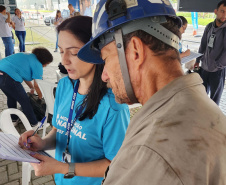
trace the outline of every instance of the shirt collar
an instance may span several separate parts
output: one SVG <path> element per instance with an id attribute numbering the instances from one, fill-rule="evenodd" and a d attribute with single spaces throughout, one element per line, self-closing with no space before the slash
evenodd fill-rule
<path id="1" fill-rule="evenodd" d="M 143 105 L 142 110 L 144 110 L 144 112 L 142 111 L 143 113 L 148 114 L 152 113 L 168 101 L 173 96 L 181 91 L 193 86 L 202 85 L 203 82 L 200 76 L 196 73 L 192 73 L 192 74 L 182 76 L 178 78 L 177 78 L 158 91 Z M 146 117 L 148 115 L 142 115 L 142 117 Z"/>

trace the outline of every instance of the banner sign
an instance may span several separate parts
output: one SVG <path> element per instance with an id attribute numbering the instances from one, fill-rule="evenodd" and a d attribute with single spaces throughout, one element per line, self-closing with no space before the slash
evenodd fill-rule
<path id="1" fill-rule="evenodd" d="M 192 21 L 193 27 L 195 30 L 198 30 L 198 13 L 196 12 L 191 12 Z"/>

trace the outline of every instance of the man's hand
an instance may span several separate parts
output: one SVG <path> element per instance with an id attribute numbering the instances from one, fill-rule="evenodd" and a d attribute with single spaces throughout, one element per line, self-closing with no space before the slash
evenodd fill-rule
<path id="1" fill-rule="evenodd" d="M 199 70 L 199 63 L 196 62 L 194 65 L 194 69 L 195 68 L 197 67 Z"/>

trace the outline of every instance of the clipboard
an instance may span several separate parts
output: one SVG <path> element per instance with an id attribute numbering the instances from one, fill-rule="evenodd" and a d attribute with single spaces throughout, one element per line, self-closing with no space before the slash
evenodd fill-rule
<path id="1" fill-rule="evenodd" d="M 11 134 L 6 134 L 2 132 L 0 132 L 0 158 L 9 160 L 25 162 L 35 163 L 39 163 L 41 162 L 37 159 L 31 156 L 30 153 L 36 153 L 47 156 L 52 157 L 44 151 L 33 152 L 33 151 L 23 149 L 18 145 L 19 137 Z"/>
<path id="2" fill-rule="evenodd" d="M 193 52 L 191 51 L 189 56 L 188 56 L 181 58 L 181 64 L 185 64 L 191 61 L 192 60 L 193 60 L 203 55 L 204 54 Z"/>

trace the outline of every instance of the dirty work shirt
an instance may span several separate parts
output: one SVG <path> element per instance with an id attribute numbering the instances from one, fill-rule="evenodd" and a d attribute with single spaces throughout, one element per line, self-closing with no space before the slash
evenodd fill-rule
<path id="1" fill-rule="evenodd" d="M 72 157 L 72 162 L 83 163 L 87 162 L 94 161 L 106 158 L 110 160 L 114 158 L 118 151 L 121 145 L 124 138 L 125 134 L 130 118 L 129 110 L 127 104 L 118 104 L 115 102 L 115 98 L 111 90 L 109 89 L 106 95 L 101 100 L 99 105 L 98 110 L 93 119 L 86 119 L 82 121 L 77 120 L 75 124 L 70 133 L 71 137 L 69 145 L 69 152 Z M 66 130 L 67 123 L 73 92 L 73 87 L 70 78 L 66 77 L 61 79 L 57 87 L 53 118 L 52 120 L 53 126 L 57 128 L 56 143 L 56 156 L 55 156 L 58 161 L 62 161 L 62 154 L 65 150 L 67 141 Z M 57 185 L 63 184 L 70 185 L 100 185 L 103 178 L 99 178 L 83 177 L 76 176 L 71 179 L 63 179 L 64 174 L 55 174 L 55 181 Z M 85 96 L 78 93 L 75 104 L 74 110 L 80 105 L 83 100 Z M 75 112 L 72 117 L 74 120 Z M 77 82 L 75 80 L 75 85 Z"/>
<path id="2" fill-rule="evenodd" d="M 43 73 L 43 67 L 42 65 L 34 54 L 28 53 L 17 53 L 13 55 L 11 55 L 1 60 L 0 61 L 0 71 L 2 71 L 6 73 L 12 78 L 16 81 L 21 83 L 25 80 L 26 81 L 31 81 L 34 79 L 42 79 Z"/>
<path id="3" fill-rule="evenodd" d="M 127 130 L 124 142 L 117 155 L 111 163 L 104 185 L 226 185 L 226 118 L 219 108 L 207 95 L 201 79 L 198 74 L 193 73 L 176 79 L 152 96 L 132 119 Z"/>

